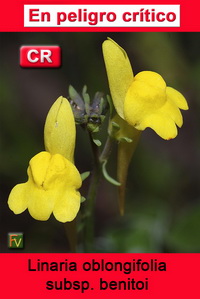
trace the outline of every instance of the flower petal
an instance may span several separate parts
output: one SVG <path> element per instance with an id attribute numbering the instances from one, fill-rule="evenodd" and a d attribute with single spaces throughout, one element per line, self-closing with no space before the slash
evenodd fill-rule
<path id="1" fill-rule="evenodd" d="M 167 86 L 166 91 L 168 98 L 170 98 L 180 109 L 187 110 L 189 109 L 187 102 L 184 96 L 179 92 L 173 88 L 172 87 L 168 87 Z"/>
<path id="2" fill-rule="evenodd" d="M 64 194 L 58 200 L 54 207 L 53 212 L 54 215 L 57 220 L 64 223 L 65 222 L 72 221 L 76 216 L 80 208 L 80 197 L 81 199 L 80 193 L 71 189 L 72 190 L 66 190 Z"/>
<path id="3" fill-rule="evenodd" d="M 33 218 L 37 220 L 44 221 L 48 220 L 53 210 L 53 209 L 56 199 L 59 195 L 59 190 L 55 189 L 46 191 L 41 189 L 36 188 L 32 182 L 28 182 L 27 190 L 26 195 L 28 199 L 28 209 L 30 214 Z"/>
<path id="4" fill-rule="evenodd" d="M 68 175 L 68 169 L 67 164 L 73 165 L 73 164 L 60 154 L 56 154 L 51 156 L 51 159 L 47 169 L 45 179 L 43 184 L 43 188 L 46 190 L 47 190 L 55 188 L 59 189 L 60 187 L 59 188 L 60 184 L 62 186 L 65 181 L 65 177 L 69 176 Z"/>
<path id="5" fill-rule="evenodd" d="M 110 39 L 103 42 L 103 52 L 105 64 L 106 67 L 109 84 L 111 94 L 115 108 L 120 117 L 124 118 L 123 107 L 126 94 L 133 80 L 133 73 L 131 65 L 128 57 L 125 51 L 116 43 Z"/>
<path id="6" fill-rule="evenodd" d="M 17 185 L 12 189 L 8 199 L 8 205 L 11 210 L 16 214 L 19 214 L 26 210 L 28 205 L 28 200 L 26 194 L 26 189 L 27 183 L 22 183 L 24 184 L 19 184 Z"/>
<path id="7" fill-rule="evenodd" d="M 65 187 L 70 188 L 79 189 L 81 187 L 82 183 L 81 176 L 79 172 L 73 163 L 72 164 L 69 160 L 65 159 L 66 174 L 65 175 L 64 182 L 61 182 L 65 184 Z"/>
<path id="8" fill-rule="evenodd" d="M 38 159 L 46 153 L 42 152 L 34 157 L 30 167 L 28 171 L 29 175 L 28 190 L 29 197 L 28 208 L 30 213 L 32 217 L 38 220 L 47 220 L 50 216 L 56 206 L 57 207 L 64 206 L 64 211 L 65 215 L 75 215 L 74 209 L 76 211 L 76 215 L 80 206 L 80 194 L 76 190 L 81 187 L 82 181 L 80 175 L 74 164 L 59 154 L 52 155 L 50 161 L 49 159 L 49 164 L 46 168 L 46 173 L 42 185 L 38 187 L 33 183 L 32 176 L 31 167 L 35 170 L 32 172 L 36 175 L 37 165 L 39 161 Z M 63 200 L 65 203 L 65 194 L 69 192 L 73 194 L 79 194 L 79 205 L 67 202 L 67 205 L 62 204 Z M 72 207 L 72 212 L 69 211 L 71 205 Z M 63 217 L 59 216 L 56 218 L 62 218 Z M 62 222 L 70 221 L 71 220 L 66 220 Z M 60 215 L 62 210 L 59 210 Z M 72 206 L 75 205 L 76 209 Z M 68 211 L 65 211 L 66 207 Z M 71 219 L 69 216 L 67 219 Z M 37 174 L 39 177 L 39 172 Z M 76 200 L 77 202 L 77 195 Z"/>
<path id="9" fill-rule="evenodd" d="M 76 134 L 74 117 L 72 111 L 71 107 L 67 99 L 61 96 L 55 101 L 55 102 L 50 109 L 46 119 L 44 131 L 45 146 L 46 150 L 52 154 L 61 154 L 66 158 L 73 162 L 74 151 L 75 143 L 75 138 Z"/>
<path id="10" fill-rule="evenodd" d="M 76 190 L 80 188 L 82 183 L 81 177 L 76 167 L 69 161 L 65 159 L 66 169 L 66 174 L 64 178 L 63 177 L 62 185 L 60 182 L 59 186 L 59 190 L 60 194 L 56 201 L 53 209 L 53 213 L 55 217 L 58 221 L 63 222 L 72 221 L 76 216 L 80 208 L 80 204 L 81 198 L 80 193 Z"/>
<path id="11" fill-rule="evenodd" d="M 32 158 L 29 163 L 28 174 L 30 178 L 30 174 L 31 175 L 34 182 L 37 186 L 38 187 L 42 188 L 44 183 L 47 172 L 48 167 L 51 159 L 51 154 L 47 152 L 44 151 L 39 153 Z"/>
<path id="12" fill-rule="evenodd" d="M 155 87 L 161 89 L 165 90 L 166 86 L 166 84 L 162 76 L 155 72 L 151 71 L 141 71 L 135 76 L 134 80 L 139 81 L 145 83 L 145 84 L 155 88 Z"/>
<path id="13" fill-rule="evenodd" d="M 165 82 L 160 75 L 154 72 L 145 71 L 136 75 L 133 82 L 127 92 L 124 104 L 124 115 L 126 120 L 129 124 L 133 126 L 137 126 L 145 117 L 156 112 L 156 110 L 160 108 L 166 103 L 167 97 L 165 92 L 166 88 Z"/>
<path id="14" fill-rule="evenodd" d="M 153 114 L 152 114 L 143 119 L 137 126 L 134 127 L 139 130 L 143 130 L 148 127 L 153 129 L 161 138 L 168 140 L 175 138 L 177 135 L 177 128 L 173 120 L 170 118 L 164 115 L 160 115 L 159 113 L 155 113 Z"/>
<path id="15" fill-rule="evenodd" d="M 179 109 L 176 105 L 172 100 L 168 99 L 164 105 L 156 112 L 162 114 L 160 115 L 164 115 L 169 118 L 171 118 L 180 128 L 183 124 L 183 118 L 181 113 Z"/>

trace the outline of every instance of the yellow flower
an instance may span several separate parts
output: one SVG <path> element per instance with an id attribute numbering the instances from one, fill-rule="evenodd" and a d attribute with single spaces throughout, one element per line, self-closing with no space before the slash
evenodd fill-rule
<path id="1" fill-rule="evenodd" d="M 149 71 L 144 71 L 139 73 L 134 77 L 130 62 L 126 53 L 117 43 L 109 39 L 103 42 L 103 52 L 108 78 L 110 90 L 115 108 L 120 117 L 138 130 L 143 131 L 145 128 L 150 127 L 161 137 L 168 140 L 177 137 L 177 127 L 175 126 L 181 127 L 183 123 L 182 115 L 179 109 L 187 110 L 188 106 L 184 96 L 179 92 L 171 87 L 167 87 L 165 82 L 161 76 L 157 73 Z"/>
<path id="2" fill-rule="evenodd" d="M 75 126 L 72 111 L 68 101 L 64 97 L 59 97 L 50 110 L 47 117 L 45 127 L 45 143 L 47 151 L 43 151 L 36 155 L 30 160 L 28 170 L 28 181 L 25 183 L 16 185 L 11 192 L 8 200 L 8 204 L 11 210 L 16 214 L 22 213 L 24 211 L 28 208 L 29 212 L 34 219 L 43 221 L 48 219 L 52 212 L 58 221 L 63 222 L 72 221 L 76 216 L 80 207 L 80 194 L 77 190 L 80 188 L 82 183 L 80 175 L 73 163 L 73 159 L 75 139 Z"/>

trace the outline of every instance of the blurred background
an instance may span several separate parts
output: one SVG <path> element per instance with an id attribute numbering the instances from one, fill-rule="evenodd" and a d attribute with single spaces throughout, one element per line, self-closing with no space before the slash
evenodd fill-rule
<path id="1" fill-rule="evenodd" d="M 184 125 L 179 131 L 178 137 L 169 141 L 164 141 L 149 128 L 144 131 L 130 166 L 128 179 L 125 216 L 119 217 L 117 198 L 117 192 L 115 187 L 102 180 L 99 188 L 95 212 L 95 252 L 130 252 L 134 253 L 159 252 L 200 252 L 200 246 L 200 121 L 200 33 L 93 33 L 0 33 L 0 171 L 0 252 L 13 252 L 7 245 L 7 233 L 12 232 L 25 232 L 25 246 L 23 250 L 13 250 L 17 252 L 68 252 L 69 248 L 63 224 L 56 221 L 53 216 L 46 222 L 35 221 L 27 211 L 19 215 L 14 215 L 7 205 L 7 201 L 10 191 L 18 183 L 27 181 L 27 169 L 29 161 L 33 156 L 44 149 L 43 138 L 43 130 L 45 119 L 49 109 L 55 100 L 61 95 L 66 97 L 68 93 L 68 87 L 70 83 L 80 92 L 85 83 L 88 87 L 88 92 L 92 97 L 96 91 L 102 91 L 107 95 L 109 91 L 101 48 L 102 42 L 109 36 L 125 49 L 130 59 L 135 74 L 143 70 L 155 71 L 163 76 L 168 86 L 171 86 L 183 93 L 189 103 L 190 111 L 183 111 Z M 19 48 L 23 45 L 59 45 L 62 50 L 62 67 L 58 69 L 22 69 L 19 65 Z M 92 169 L 91 152 L 87 132 L 78 126 L 75 158 L 77 167 L 81 173 Z M 109 162 L 108 169 L 112 176 L 116 177 L 115 148 L 112 157 Z M 104 142 L 106 134 L 106 121 L 100 134 L 100 139 Z M 83 195 L 87 195 L 88 179 L 81 188 Z M 82 249 L 81 242 L 79 248 L 80 253 Z"/>

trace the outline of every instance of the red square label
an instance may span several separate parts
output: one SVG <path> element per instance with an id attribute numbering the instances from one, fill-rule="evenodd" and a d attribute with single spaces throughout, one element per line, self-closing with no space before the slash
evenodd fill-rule
<path id="1" fill-rule="evenodd" d="M 20 49 L 20 66 L 24 68 L 57 68 L 61 66 L 61 48 L 58 46 L 37 46 L 31 45 L 33 46 L 28 45 L 30 46 L 22 46 Z"/>

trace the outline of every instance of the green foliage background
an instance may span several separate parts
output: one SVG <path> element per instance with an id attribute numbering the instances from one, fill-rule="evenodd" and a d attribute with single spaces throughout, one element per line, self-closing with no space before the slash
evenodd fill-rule
<path id="1" fill-rule="evenodd" d="M 97 90 L 109 93 L 106 74 L 101 49 L 102 42 L 109 36 L 122 46 L 128 53 L 135 74 L 143 70 L 151 70 L 160 73 L 164 78 L 168 86 L 172 86 L 183 93 L 188 101 L 190 110 L 183 112 L 184 124 L 180 130 L 177 138 L 170 141 L 164 141 L 149 129 L 145 130 L 131 164 L 128 178 L 126 208 L 126 212 L 124 218 L 119 216 L 116 197 L 117 193 L 115 187 L 102 180 L 97 197 L 95 216 L 96 222 L 95 233 L 96 237 L 95 242 L 96 252 L 200 252 L 200 239 L 199 235 L 200 225 L 200 113 L 200 33 L 147 33 L 140 33 L 0 33 L 0 170 L 0 252 L 14 252 L 7 248 L 7 233 L 14 231 L 25 232 L 25 247 L 22 252 L 65 252 L 69 250 L 63 226 L 52 217 L 46 222 L 40 222 L 31 218 L 27 211 L 16 216 L 8 209 L 7 200 L 10 191 L 15 184 L 25 182 L 27 178 L 26 171 L 29 161 L 35 154 L 44 149 L 43 140 L 43 127 L 47 113 L 51 105 L 60 95 L 68 96 L 68 85 L 72 84 L 77 90 L 81 90 L 83 85 L 87 84 L 89 93 L 93 95 Z M 59 45 L 62 49 L 62 67 L 58 69 L 22 69 L 19 65 L 19 48 L 23 45 L 55 45 Z M 92 166 L 89 141 L 86 133 L 79 127 L 77 131 L 76 160 L 76 165 L 80 172 L 90 170 Z M 115 149 L 108 167 L 115 178 Z M 106 129 L 106 123 L 101 133 L 101 139 L 105 141 Z M 82 194 L 86 195 L 88 180 L 82 188 Z M 79 251 L 83 250 L 80 243 Z"/>

